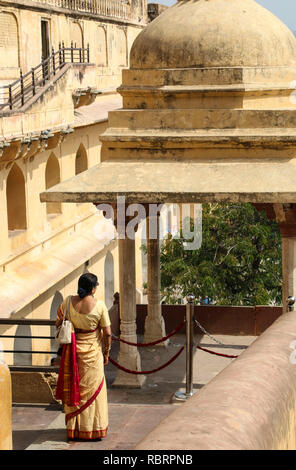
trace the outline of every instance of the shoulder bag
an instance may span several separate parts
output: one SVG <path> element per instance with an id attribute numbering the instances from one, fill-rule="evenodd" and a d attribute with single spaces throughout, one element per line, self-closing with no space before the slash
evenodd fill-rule
<path id="1" fill-rule="evenodd" d="M 63 316 L 63 320 L 61 324 L 57 329 L 55 336 L 56 341 L 61 345 L 66 344 L 70 344 L 72 341 L 72 323 L 70 319 L 70 304 L 71 296 L 69 296 L 66 301 L 65 310 L 64 308 Z M 66 319 L 66 314 L 68 311 L 68 316 L 69 320 Z"/>

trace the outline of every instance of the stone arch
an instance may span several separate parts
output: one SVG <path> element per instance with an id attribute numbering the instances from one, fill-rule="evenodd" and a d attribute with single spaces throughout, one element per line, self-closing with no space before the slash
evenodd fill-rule
<path id="1" fill-rule="evenodd" d="M 85 148 L 83 144 L 80 144 L 80 145 L 77 151 L 75 161 L 75 175 L 87 170 L 88 168 L 88 164 L 87 153 Z"/>
<path id="2" fill-rule="evenodd" d="M 114 285 L 114 262 L 113 255 L 108 251 L 105 258 L 104 269 L 104 287 L 105 303 L 108 309 L 110 309 L 113 303 Z"/>
<path id="3" fill-rule="evenodd" d="M 117 32 L 117 44 L 118 64 L 120 66 L 127 66 L 127 37 L 125 31 L 122 29 L 118 29 Z"/>
<path id="4" fill-rule="evenodd" d="M 7 206 L 8 230 L 12 231 L 17 230 L 27 230 L 26 201 L 25 179 L 22 171 L 16 163 L 14 163 L 8 175 L 6 188 Z"/>
<path id="5" fill-rule="evenodd" d="M 54 186 L 60 182 L 60 168 L 58 160 L 54 153 L 52 152 L 49 157 L 47 161 L 45 172 L 45 184 L 46 190 Z M 51 216 L 59 214 L 62 212 L 61 207 L 61 203 L 51 202 L 50 203 L 46 203 L 46 207 L 47 215 Z"/>
<path id="6" fill-rule="evenodd" d="M 19 325 L 16 330 L 14 342 L 14 351 L 31 351 L 28 353 L 18 353 L 14 352 L 13 365 L 32 365 L 32 352 L 31 354 L 32 348 L 31 327 L 28 325 Z M 27 336 L 27 338 L 20 338 L 16 336 Z"/>
<path id="7" fill-rule="evenodd" d="M 57 318 L 57 312 L 58 308 L 63 301 L 63 297 L 60 291 L 56 291 L 53 298 L 50 309 L 50 320 L 56 320 Z M 51 351 L 53 351 L 57 349 L 57 343 L 54 338 L 50 340 L 51 346 Z M 50 336 L 54 336 L 56 330 L 55 325 L 51 325 L 50 328 Z"/>
<path id="8" fill-rule="evenodd" d="M 0 12 L 0 68 L 4 67 L 19 68 L 19 40 L 18 23 L 16 18 L 14 14 L 7 12 Z"/>
<path id="9" fill-rule="evenodd" d="M 83 31 L 81 25 L 77 22 L 71 22 L 70 35 L 71 33 L 70 41 L 73 41 L 73 44 L 76 45 L 77 48 L 81 48 L 84 47 L 84 38 Z"/>
<path id="10" fill-rule="evenodd" d="M 96 65 L 101 66 L 106 66 L 107 64 L 108 59 L 107 52 L 107 37 L 106 30 L 103 26 L 98 26 L 97 36 L 96 41 Z"/>

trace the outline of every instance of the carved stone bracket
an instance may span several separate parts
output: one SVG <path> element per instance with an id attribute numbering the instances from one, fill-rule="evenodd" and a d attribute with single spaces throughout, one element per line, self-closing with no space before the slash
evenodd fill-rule
<path id="1" fill-rule="evenodd" d="M 268 218 L 277 222 L 281 232 L 282 237 L 287 238 L 296 238 L 296 204 L 287 204 L 277 203 L 275 204 L 253 204 L 257 210 L 264 210 Z"/>

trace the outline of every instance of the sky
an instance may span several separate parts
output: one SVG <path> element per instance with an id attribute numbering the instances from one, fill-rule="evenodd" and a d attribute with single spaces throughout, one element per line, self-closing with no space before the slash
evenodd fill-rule
<path id="1" fill-rule="evenodd" d="M 280 18 L 292 31 L 296 31 L 296 0 L 256 0 L 257 2 Z M 164 4 L 170 6 L 176 3 L 176 0 L 148 0 L 148 3 L 159 3 Z"/>

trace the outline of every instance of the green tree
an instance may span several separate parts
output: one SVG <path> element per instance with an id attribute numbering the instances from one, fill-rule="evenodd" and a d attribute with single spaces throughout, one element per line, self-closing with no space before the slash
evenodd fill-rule
<path id="1" fill-rule="evenodd" d="M 161 244 L 161 283 L 162 295 L 166 303 L 181 303 L 183 298 L 191 292 L 200 300 L 207 295 L 216 303 L 220 305 L 281 305 L 281 286 L 282 282 L 281 263 L 281 236 L 277 223 L 267 219 L 265 212 L 259 212 L 250 204 L 232 204 L 204 204 L 202 222 L 202 244 L 199 250 L 185 250 L 183 244 L 182 231 L 180 239 L 175 239 L 171 236 Z"/>

